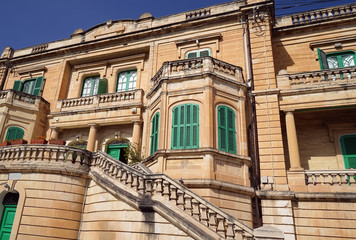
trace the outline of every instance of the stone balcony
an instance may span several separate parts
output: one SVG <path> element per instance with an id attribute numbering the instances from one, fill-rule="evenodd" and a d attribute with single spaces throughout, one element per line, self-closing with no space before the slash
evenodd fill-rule
<path id="1" fill-rule="evenodd" d="M 42 97 L 33 95 L 10 89 L 9 90 L 5 90 L 0 92 L 0 106 L 17 107 L 25 109 L 26 111 L 30 111 L 41 112 L 47 114 L 49 111 L 49 103 L 45 100 Z"/>
<path id="2" fill-rule="evenodd" d="M 162 66 L 159 70 L 151 80 L 153 86 L 151 91 L 146 95 L 150 96 L 159 86 L 162 81 L 167 80 L 190 79 L 201 76 L 208 75 L 213 75 L 217 77 L 222 80 L 237 84 L 246 85 L 246 83 L 243 78 L 242 72 L 242 68 L 222 61 L 211 57 L 207 57 L 188 59 L 164 62 Z"/>
<path id="3" fill-rule="evenodd" d="M 297 73 L 293 74 L 281 74 L 277 76 L 278 86 L 281 89 L 294 89 L 313 88 L 333 86 L 343 85 L 347 85 L 356 84 L 356 66 L 352 67 L 332 69 L 314 71 Z"/>
<path id="4" fill-rule="evenodd" d="M 143 92 L 142 88 L 137 90 L 129 91 L 113 93 L 104 94 L 85 97 L 74 98 L 68 99 L 58 100 L 57 104 L 57 108 L 60 112 L 75 111 L 75 112 L 80 111 L 92 110 L 96 109 L 111 108 L 113 105 L 118 106 L 118 105 L 123 106 L 133 106 L 142 104 Z"/>

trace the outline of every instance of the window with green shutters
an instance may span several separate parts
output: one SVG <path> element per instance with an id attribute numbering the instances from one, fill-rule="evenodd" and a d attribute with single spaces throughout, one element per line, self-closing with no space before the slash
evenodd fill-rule
<path id="1" fill-rule="evenodd" d="M 202 57 L 209 56 L 211 56 L 211 50 L 209 49 L 203 49 L 199 50 L 196 50 L 187 52 L 185 56 L 186 59 Z"/>
<path id="2" fill-rule="evenodd" d="M 100 76 L 92 76 L 84 79 L 83 84 L 82 92 L 81 96 L 83 97 L 96 95 L 106 93 L 107 85 L 107 80 L 106 78 L 100 79 Z"/>
<path id="3" fill-rule="evenodd" d="M 331 69 L 356 66 L 355 65 L 356 61 L 356 55 L 354 51 L 344 51 L 332 53 L 326 53 L 320 49 L 318 47 L 317 51 L 321 70 L 327 69 Z"/>
<path id="4" fill-rule="evenodd" d="M 185 105 L 180 105 L 173 108 L 172 119 L 172 130 L 171 149 L 186 149 L 199 148 L 199 106 L 196 104 L 183 104 Z"/>
<path id="5" fill-rule="evenodd" d="M 150 138 L 151 142 L 150 151 L 150 155 L 157 151 L 158 147 L 158 142 L 159 124 L 159 113 L 156 113 L 153 118 L 151 122 L 151 136 Z"/>
<path id="6" fill-rule="evenodd" d="M 16 127 L 10 127 L 10 129 L 9 127 L 7 131 L 6 138 L 4 139 L 11 140 L 18 139 L 22 139 L 24 135 L 24 130 L 20 128 Z"/>
<path id="7" fill-rule="evenodd" d="M 135 70 L 131 71 L 120 72 L 118 75 L 117 86 L 117 92 L 120 92 L 134 90 L 136 89 L 137 71 Z"/>
<path id="8" fill-rule="evenodd" d="M 25 93 L 33 95 L 40 96 L 44 79 L 44 76 L 40 76 L 40 77 L 29 79 L 24 80 L 23 82 L 20 80 L 16 80 L 14 83 L 13 89 L 17 91 L 21 91 Z"/>
<path id="9" fill-rule="evenodd" d="M 219 106 L 218 109 L 218 132 L 219 150 L 221 150 L 227 152 L 236 154 L 236 139 L 235 120 L 235 116 L 234 111 L 230 108 L 226 106 Z"/>
<path id="10" fill-rule="evenodd" d="M 8 192 L 5 196 L 2 203 L 2 211 L 0 225 L 0 240 L 6 240 L 10 239 L 12 228 L 15 217 L 18 201 L 19 197 L 19 193 Z"/>

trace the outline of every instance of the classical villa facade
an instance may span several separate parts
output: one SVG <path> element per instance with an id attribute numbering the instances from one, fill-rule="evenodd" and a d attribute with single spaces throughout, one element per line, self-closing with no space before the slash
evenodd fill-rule
<path id="1" fill-rule="evenodd" d="M 317 239 L 353 239 L 356 235 L 356 100 L 356 3 L 275 18 L 273 1 L 247 0 L 230 2 L 159 18 L 146 13 L 136 20 L 110 20 L 86 30 L 78 29 L 69 38 L 17 50 L 7 47 L 2 51 L 0 63 L 0 136 L 2 143 L 0 150 L 0 210 L 1 218 L 0 239 L 106 239 Z M 45 144 L 36 137 L 59 141 Z"/>

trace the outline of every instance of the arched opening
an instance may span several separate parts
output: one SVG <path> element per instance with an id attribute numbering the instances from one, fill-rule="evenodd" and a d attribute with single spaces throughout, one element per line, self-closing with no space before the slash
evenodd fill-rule
<path id="1" fill-rule="evenodd" d="M 2 202 L 3 211 L 2 213 L 0 229 L 0 240 L 8 240 L 10 237 L 14 219 L 15 218 L 16 210 L 19 198 L 19 194 L 16 192 L 10 192 L 5 195 L 5 196 Z"/>

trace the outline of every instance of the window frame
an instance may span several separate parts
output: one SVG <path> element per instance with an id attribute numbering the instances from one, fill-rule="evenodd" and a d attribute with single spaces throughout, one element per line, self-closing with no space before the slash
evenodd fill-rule
<path id="1" fill-rule="evenodd" d="M 238 153 L 237 152 L 237 141 L 236 136 L 237 138 L 236 126 L 235 121 L 236 123 L 236 118 L 235 111 L 231 108 L 225 105 L 221 105 L 217 107 L 217 111 L 218 137 L 218 149 L 222 151 L 234 154 Z M 220 122 L 222 121 L 222 109 L 224 112 L 224 123 Z M 230 134 L 233 134 L 232 140 L 232 144 L 229 139 L 229 137 L 230 139 Z M 223 131 L 225 131 L 225 137 L 222 137 Z M 233 119 L 229 119 L 229 113 L 231 113 L 231 118 Z M 225 147 L 222 143 L 223 139 L 225 142 Z M 232 125 L 230 128 L 229 123 L 230 121 Z"/>
<path id="2" fill-rule="evenodd" d="M 345 134 L 347 135 L 342 135 L 339 140 L 341 151 L 343 157 L 345 169 L 350 169 L 350 165 L 349 158 L 356 158 L 356 154 L 348 154 L 347 151 L 345 143 L 345 139 L 350 138 L 355 138 L 356 140 L 356 134 Z"/>
<path id="3" fill-rule="evenodd" d="M 186 104 L 181 104 L 177 106 L 172 109 L 172 121 L 171 142 L 171 149 L 194 149 L 199 148 L 199 105 L 194 103 L 188 103 Z M 183 110 L 183 116 L 181 115 Z M 189 130 L 189 136 L 187 133 Z M 196 115 L 194 115 L 194 110 L 195 112 Z"/>
<path id="4" fill-rule="evenodd" d="M 136 89 L 137 79 L 138 73 L 137 69 L 131 69 L 133 70 L 122 71 L 117 74 L 116 89 L 115 91 L 118 92 L 132 91 Z M 122 84 L 126 86 L 123 88 L 118 89 L 120 84 L 119 79 L 120 75 L 122 74 L 125 73 L 126 77 L 126 81 Z M 135 77 L 135 81 L 130 81 L 130 79 L 132 75 L 132 73 L 135 73 L 136 75 Z M 130 83 L 132 82 L 134 83 L 132 88 L 130 88 Z"/>
<path id="5" fill-rule="evenodd" d="M 95 75 L 93 76 L 89 76 L 84 78 L 83 81 L 81 93 L 81 97 L 86 97 L 93 96 L 98 94 L 100 78 L 100 75 Z M 89 94 L 84 96 L 83 95 L 85 87 L 86 81 L 91 81 L 91 85 L 90 87 Z M 96 81 L 98 81 L 96 89 L 94 89 L 96 83 L 94 81 L 98 80 Z M 96 92 L 96 94 L 93 93 Z"/>
<path id="6" fill-rule="evenodd" d="M 346 54 L 350 54 L 353 56 L 355 67 L 356 65 L 356 52 L 352 50 L 339 51 L 337 52 L 326 53 L 322 50 L 318 48 L 317 49 L 318 57 L 321 71 L 322 70 L 331 69 L 344 68 L 344 65 L 341 57 Z M 328 57 L 332 57 L 335 56 L 337 57 L 338 67 L 336 68 L 330 68 L 328 62 Z"/>
<path id="7" fill-rule="evenodd" d="M 155 113 L 152 119 L 151 124 L 151 131 L 150 142 L 151 140 L 150 149 L 150 155 L 151 155 L 157 151 L 158 147 L 159 129 L 159 121 L 160 115 L 158 111 L 157 113 Z"/>
<path id="8" fill-rule="evenodd" d="M 35 78 L 25 79 L 24 81 L 20 80 L 15 80 L 14 83 L 13 88 L 14 90 L 23 92 L 27 94 L 33 95 L 40 96 L 41 94 L 42 89 L 44 80 L 44 76 L 40 76 Z M 33 86 L 31 90 L 32 91 L 26 92 L 23 91 L 24 87 L 27 82 L 33 82 Z"/>
<path id="9" fill-rule="evenodd" d="M 212 52 L 210 48 L 205 48 L 203 49 L 192 50 L 187 52 L 186 51 L 185 58 L 186 59 L 190 59 L 192 58 L 188 58 L 188 55 L 192 53 L 197 53 L 197 54 L 196 58 L 200 57 L 201 52 L 206 51 L 210 52 L 209 53 L 208 57 L 209 55 L 210 57 L 212 56 Z"/>

